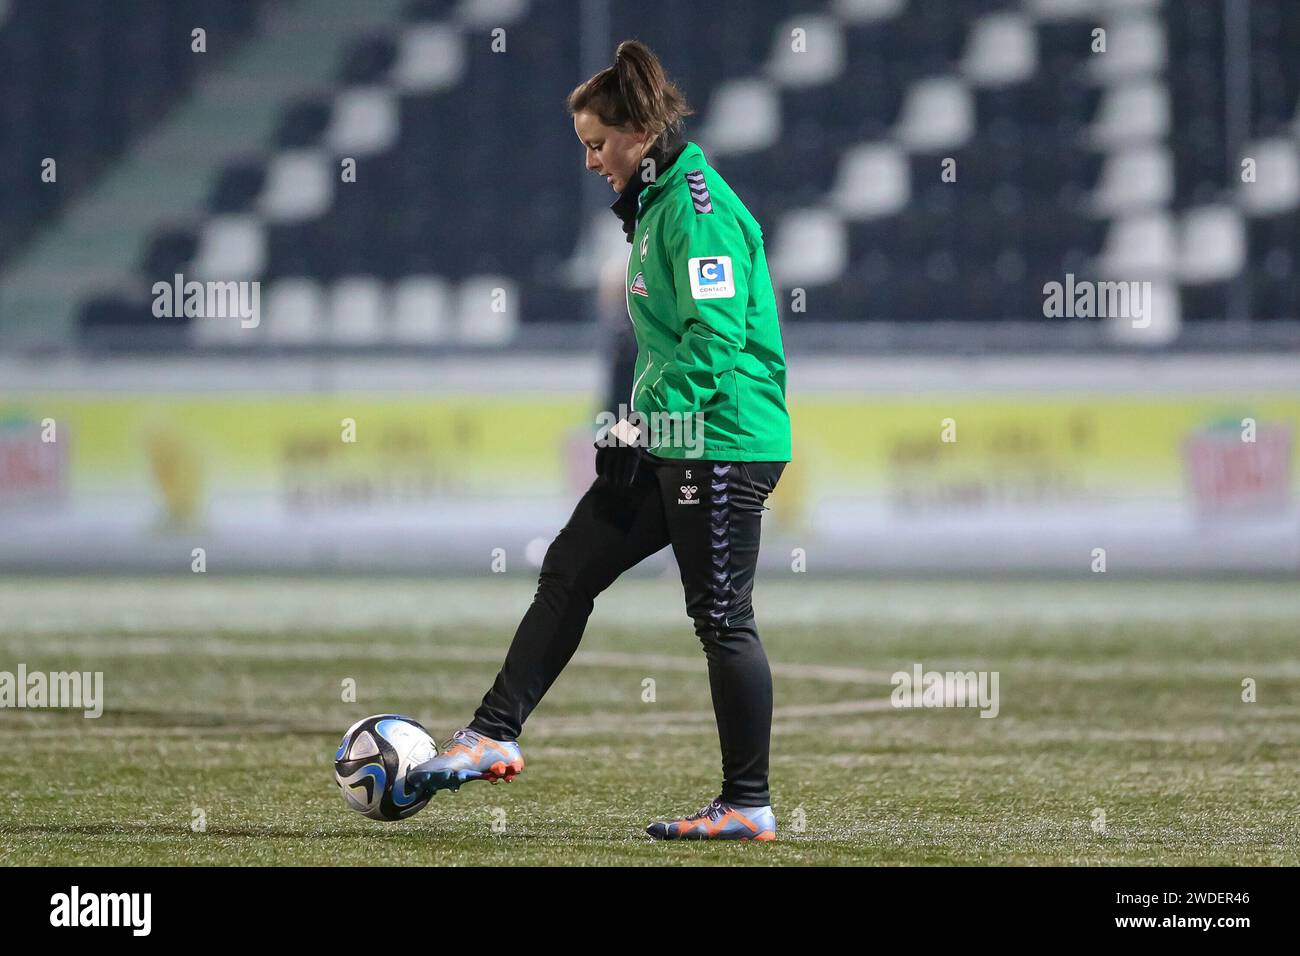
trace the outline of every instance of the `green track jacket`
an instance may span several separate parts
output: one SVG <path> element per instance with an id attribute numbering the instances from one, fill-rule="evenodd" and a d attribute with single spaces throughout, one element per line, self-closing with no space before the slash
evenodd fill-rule
<path id="1" fill-rule="evenodd" d="M 761 227 L 718 173 L 709 166 L 699 145 L 687 143 L 676 160 L 640 191 L 627 273 L 627 306 L 638 344 L 631 408 L 654 419 L 654 413 L 703 413 L 703 455 L 659 435 L 649 449 L 659 457 L 749 461 L 789 461 L 791 456 L 790 422 L 785 401 L 786 369 L 774 292 L 765 256 Z"/>

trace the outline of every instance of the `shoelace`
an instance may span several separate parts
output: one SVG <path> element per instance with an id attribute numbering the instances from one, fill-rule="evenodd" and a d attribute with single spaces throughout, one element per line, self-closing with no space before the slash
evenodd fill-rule
<path id="1" fill-rule="evenodd" d="M 457 743 L 462 743 L 472 748 L 477 742 L 478 735 L 471 731 L 465 730 L 459 730 L 453 734 L 451 738 L 446 741 L 440 751 L 444 753 Z"/>
<path id="2" fill-rule="evenodd" d="M 685 818 L 688 820 L 695 820 L 706 818 L 714 820 L 724 812 L 723 806 L 720 800 L 716 799 L 695 813 Z"/>

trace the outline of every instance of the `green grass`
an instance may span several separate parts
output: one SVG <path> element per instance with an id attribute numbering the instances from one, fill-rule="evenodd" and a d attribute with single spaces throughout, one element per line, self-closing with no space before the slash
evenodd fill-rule
<path id="1" fill-rule="evenodd" d="M 386 711 L 410 712 L 441 738 L 465 722 L 490 681 L 535 584 L 523 574 L 483 581 L 180 579 L 0 579 L 0 670 L 103 670 L 107 704 L 100 720 L 57 711 L 0 710 L 0 864 L 1117 864 L 1296 865 L 1300 784 L 1300 588 L 1271 582 L 876 582 L 769 580 L 759 584 L 760 624 L 777 679 L 771 782 L 781 838 L 771 845 L 655 844 L 640 833 L 652 816 L 695 809 L 718 792 L 718 749 L 704 664 L 672 577 L 621 581 L 597 609 L 582 649 L 524 730 L 525 774 L 511 785 L 470 784 L 399 824 L 373 823 L 345 809 L 330 774 L 340 732 L 361 716 Z M 890 709 L 888 675 L 918 661 L 928 669 L 999 671 L 1000 715 L 982 720 L 975 711 Z M 1258 702 L 1241 702 L 1241 681 L 1257 680 Z M 343 679 L 356 680 L 359 702 L 341 701 Z M 656 702 L 642 702 L 643 679 L 655 679 Z M 194 807 L 206 814 L 206 830 L 190 829 Z M 1105 811 L 1105 833 L 1092 829 L 1095 808 Z"/>

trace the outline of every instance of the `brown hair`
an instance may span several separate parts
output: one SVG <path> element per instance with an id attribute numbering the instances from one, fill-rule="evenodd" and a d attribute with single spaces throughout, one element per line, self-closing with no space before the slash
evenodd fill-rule
<path id="1" fill-rule="evenodd" d="M 604 125 L 611 127 L 629 127 L 650 132 L 654 143 L 661 143 L 668 133 L 679 133 L 683 118 L 693 113 L 680 90 L 669 81 L 658 58 L 646 45 L 634 40 L 625 40 L 618 45 L 614 66 L 603 69 L 578 86 L 568 96 L 567 107 L 570 114 L 586 111 L 594 113 Z"/>

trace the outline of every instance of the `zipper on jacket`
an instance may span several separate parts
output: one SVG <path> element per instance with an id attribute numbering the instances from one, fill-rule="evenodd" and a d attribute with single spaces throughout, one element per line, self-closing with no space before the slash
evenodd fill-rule
<path id="1" fill-rule="evenodd" d="M 636 324 L 631 312 L 630 297 L 630 291 L 627 284 L 627 275 L 631 268 L 632 258 L 636 253 L 636 244 L 634 240 L 629 253 L 628 264 L 624 271 L 625 297 L 625 303 L 630 322 L 636 334 Z M 648 353 L 646 366 L 641 374 L 634 381 L 629 400 L 629 411 L 635 411 L 635 398 L 639 384 L 643 380 L 653 363 L 653 356 Z M 635 239 L 635 229 L 633 235 Z M 638 349 L 640 344 L 638 339 Z"/>

